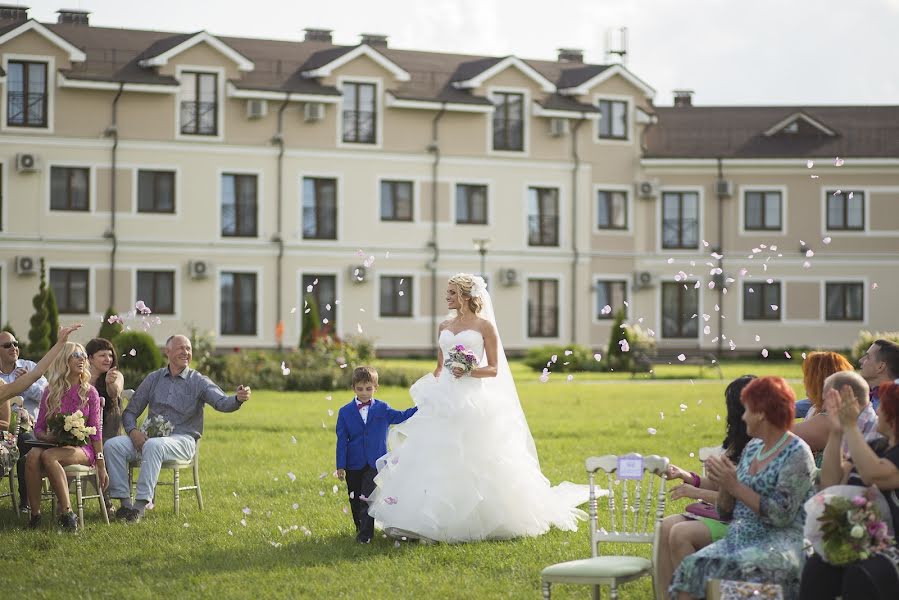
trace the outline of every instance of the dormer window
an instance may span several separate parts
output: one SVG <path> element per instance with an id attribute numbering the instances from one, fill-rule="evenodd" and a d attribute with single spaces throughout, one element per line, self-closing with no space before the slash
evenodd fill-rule
<path id="1" fill-rule="evenodd" d="M 782 130 L 783 133 L 791 134 L 795 134 L 799 132 L 799 126 L 798 121 L 793 121 L 784 127 Z"/>
<path id="2" fill-rule="evenodd" d="M 342 87 L 343 95 L 343 126 L 342 141 L 346 143 L 375 144 L 377 140 L 377 122 L 376 85 L 371 83 L 345 82 Z"/>
<path id="3" fill-rule="evenodd" d="M 598 104 L 601 116 L 599 123 L 599 138 L 603 139 L 624 140 L 628 139 L 628 102 L 623 100 L 613 100 L 601 99 Z"/>
<path id="4" fill-rule="evenodd" d="M 520 93 L 496 92 L 491 95 L 495 107 L 493 118 L 493 149 L 501 151 L 524 151 L 524 95 Z"/>
<path id="5" fill-rule="evenodd" d="M 48 101 L 47 76 L 47 64 L 42 62 L 10 61 L 7 66 L 7 125 L 21 127 L 47 128 Z"/>
<path id="6" fill-rule="evenodd" d="M 217 74 L 185 71 L 181 75 L 182 82 L 180 112 L 181 133 L 188 135 L 216 136 L 218 132 L 218 91 Z"/>

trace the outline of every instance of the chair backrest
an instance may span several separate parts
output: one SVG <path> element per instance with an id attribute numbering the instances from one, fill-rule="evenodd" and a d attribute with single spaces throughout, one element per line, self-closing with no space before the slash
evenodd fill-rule
<path id="1" fill-rule="evenodd" d="M 135 390 L 131 388 L 129 388 L 122 391 L 122 398 L 129 402 L 132 398 L 135 392 Z"/>
<path id="2" fill-rule="evenodd" d="M 656 543 L 659 525 L 664 514 L 666 495 L 666 475 L 669 459 L 656 455 L 642 456 L 638 454 L 610 455 L 587 458 L 585 462 L 590 484 L 589 507 L 592 555 L 597 556 L 599 542 Z M 598 522 L 598 503 L 596 493 L 597 476 L 602 479 L 603 472 L 608 484 L 608 509 L 611 529 L 600 528 Z M 630 466 L 629 470 L 636 468 L 635 472 L 619 473 L 619 464 Z M 626 460 L 620 464 L 620 459 Z"/>
<path id="3" fill-rule="evenodd" d="M 707 475 L 705 465 L 706 461 L 712 456 L 716 456 L 724 453 L 724 449 L 720 446 L 713 446 L 709 447 L 703 447 L 699 448 L 698 455 L 699 459 L 702 464 L 702 472 L 704 478 Z"/>
<path id="4" fill-rule="evenodd" d="M 15 412 L 24 405 L 24 398 L 21 396 L 16 396 L 9 399 L 11 411 L 8 431 L 14 435 L 18 435 L 19 423 L 19 419 L 17 413 L 14 419 L 12 413 Z"/>

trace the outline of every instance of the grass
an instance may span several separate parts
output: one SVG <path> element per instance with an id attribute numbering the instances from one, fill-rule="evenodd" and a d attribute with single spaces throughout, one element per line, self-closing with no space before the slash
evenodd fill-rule
<path id="1" fill-rule="evenodd" d="M 95 501 L 85 507 L 87 530 L 76 535 L 63 535 L 48 527 L 35 532 L 23 530 L 25 520 L 13 515 L 7 503 L 0 511 L 0 554 L 7 573 L 7 594 L 35 598 L 153 598 L 164 596 L 211 598 L 263 597 L 288 598 L 539 598 L 539 572 L 548 564 L 590 556 L 586 525 L 578 532 L 553 531 L 541 537 L 507 542 L 428 546 L 394 543 L 378 536 L 369 547 L 355 544 L 345 491 L 332 476 L 335 411 L 352 397 L 349 393 L 279 393 L 256 391 L 251 402 L 233 415 L 207 410 L 200 469 L 206 509 L 200 513 L 190 493 L 183 498 L 180 518 L 173 515 L 171 490 L 160 486 L 156 506 L 139 525 L 103 524 Z M 586 482 L 582 460 L 589 455 L 635 451 L 665 455 L 685 468 L 699 470 L 698 460 L 688 455 L 702 446 L 717 445 L 723 436 L 723 381 L 630 383 L 612 381 L 600 387 L 579 376 L 569 384 L 560 376 L 542 385 L 531 374 L 519 378 L 519 393 L 539 450 L 543 472 L 554 484 L 564 480 Z M 622 587 L 622 599 L 651 598 L 648 578 Z M 398 408 L 410 405 L 407 389 L 382 388 L 378 396 Z M 577 586 L 555 586 L 554 598 L 584 598 L 588 590 Z M 647 547 L 630 549 L 607 545 L 604 551 L 649 553 Z M 735 371 L 764 373 L 758 365 L 740 365 Z M 667 512 L 680 512 L 686 501 L 670 504 Z"/>

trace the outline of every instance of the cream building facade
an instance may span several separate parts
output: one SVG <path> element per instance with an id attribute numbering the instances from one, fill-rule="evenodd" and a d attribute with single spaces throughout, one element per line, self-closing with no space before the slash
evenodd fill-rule
<path id="1" fill-rule="evenodd" d="M 109 306 L 122 313 L 142 299 L 163 322 L 149 330 L 158 341 L 193 326 L 213 332 L 220 347 L 274 347 L 280 321 L 285 347 L 297 343 L 307 289 L 317 298 L 325 324 L 342 337 L 363 332 L 384 352 L 429 352 L 443 314 L 444 281 L 457 271 L 485 272 L 496 303 L 504 342 L 513 351 L 539 344 L 575 342 L 599 348 L 607 344 L 613 310 L 625 306 L 629 319 L 652 329 L 664 350 L 721 353 L 796 346 L 847 347 L 861 329 L 893 329 L 899 237 L 899 111 L 894 107 L 729 107 L 695 107 L 682 95 L 675 107 L 655 107 L 653 88 L 621 65 L 588 65 L 576 50 L 562 50 L 557 61 L 454 55 L 391 49 L 383 36 L 365 35 L 358 46 L 334 46 L 326 30 L 307 30 L 304 41 L 260 40 L 92 27 L 85 12 L 61 11 L 59 24 L 40 24 L 19 7 L 0 7 L 1 108 L 0 113 L 0 320 L 25 335 L 37 285 L 36 264 L 43 257 L 65 321 L 99 322 Z M 482 256 L 474 240 L 490 240 Z"/>

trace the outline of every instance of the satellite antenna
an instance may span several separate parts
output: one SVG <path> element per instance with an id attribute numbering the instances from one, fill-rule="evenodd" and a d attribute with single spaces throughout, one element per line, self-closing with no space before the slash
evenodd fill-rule
<path id="1" fill-rule="evenodd" d="M 616 62 L 626 65 L 628 50 L 628 41 L 627 28 L 624 27 L 616 29 L 610 28 L 606 30 L 605 59 L 607 63 Z"/>

